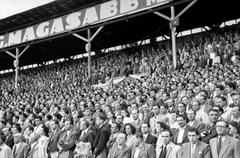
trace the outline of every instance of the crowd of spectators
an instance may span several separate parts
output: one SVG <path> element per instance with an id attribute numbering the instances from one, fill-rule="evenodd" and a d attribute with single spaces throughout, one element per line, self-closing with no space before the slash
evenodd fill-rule
<path id="1" fill-rule="evenodd" d="M 174 70 L 171 48 L 157 48 L 137 49 L 133 51 L 127 50 L 112 55 L 106 56 L 92 62 L 92 76 L 88 79 L 87 62 L 83 60 L 72 60 L 22 71 L 19 77 L 18 91 L 14 90 L 14 74 L 0 75 L 0 158 L 6 158 L 20 156 L 17 158 L 63 158 L 67 157 L 71 158 L 82 153 L 83 142 L 90 144 L 88 154 L 92 153 L 92 157 L 105 158 L 114 158 L 118 157 L 135 158 L 144 153 L 144 158 L 166 157 L 166 150 L 169 150 L 169 145 L 177 149 L 175 154 L 172 150 L 170 158 L 185 157 L 188 143 L 201 142 L 205 146 L 203 154 L 215 158 L 216 153 L 214 143 L 220 137 L 234 144 L 229 154 L 234 154 L 233 158 L 240 158 L 240 152 L 236 150 L 240 145 L 239 141 L 240 137 L 240 37 L 240 30 L 238 24 L 230 29 L 225 28 L 215 32 L 210 32 L 199 39 L 195 39 L 183 45 L 177 49 L 177 65 Z M 130 74 L 145 74 L 139 79 L 130 80 L 111 86 L 106 90 L 99 88 L 94 88 L 90 85 L 104 83 L 117 76 L 126 76 Z M 17 150 L 19 143 L 21 143 L 21 149 Z M 142 154 L 143 146 L 146 151 Z"/>

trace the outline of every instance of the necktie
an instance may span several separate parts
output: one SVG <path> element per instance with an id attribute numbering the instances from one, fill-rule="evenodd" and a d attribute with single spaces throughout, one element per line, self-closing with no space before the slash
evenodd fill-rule
<path id="1" fill-rule="evenodd" d="M 160 155 L 159 158 L 166 158 L 167 150 L 166 146 L 162 146 L 162 150 Z"/>
<path id="2" fill-rule="evenodd" d="M 69 135 L 69 132 L 67 130 L 66 133 L 64 137 L 64 140 L 65 142 L 68 141 L 69 137 L 68 139 Z"/>
<path id="3" fill-rule="evenodd" d="M 191 145 L 191 158 L 193 158 L 194 149 L 194 145 L 192 143 Z"/>
<path id="4" fill-rule="evenodd" d="M 51 141 L 53 139 L 55 134 L 55 130 L 53 130 L 51 134 L 50 139 Z"/>
<path id="5" fill-rule="evenodd" d="M 142 114 L 144 115 L 143 118 L 144 122 L 146 120 L 147 114 L 146 113 Z"/>
<path id="6" fill-rule="evenodd" d="M 217 149 L 217 153 L 219 156 L 221 148 L 222 144 L 222 138 L 220 137 L 218 138 Z"/>
<path id="7" fill-rule="evenodd" d="M 139 126 L 139 122 L 138 119 L 135 123 L 136 126 L 134 127 L 138 128 Z"/>
<path id="8" fill-rule="evenodd" d="M 157 116 L 155 116 L 154 121 L 154 134 L 157 134 L 156 128 L 155 128 L 157 124 Z"/>
<path id="9" fill-rule="evenodd" d="M 16 149 L 16 145 L 14 145 L 13 150 L 13 155 L 15 155 Z"/>
<path id="10" fill-rule="evenodd" d="M 52 130 L 51 135 L 51 137 L 53 137 L 55 133 L 54 130 Z"/>
<path id="11" fill-rule="evenodd" d="M 81 139 L 86 135 L 86 134 L 87 133 L 83 132 Z"/>

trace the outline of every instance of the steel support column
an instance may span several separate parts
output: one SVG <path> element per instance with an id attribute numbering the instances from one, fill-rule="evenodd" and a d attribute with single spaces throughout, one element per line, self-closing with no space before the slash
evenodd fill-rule
<path id="1" fill-rule="evenodd" d="M 91 36 L 91 32 L 89 28 L 87 31 L 88 36 L 87 40 L 86 38 L 81 36 L 77 34 L 73 34 L 74 36 L 88 43 L 86 45 L 86 50 L 88 54 L 88 77 L 91 78 L 91 44 L 94 39 L 103 28 L 105 26 L 100 26 L 102 27 L 99 27 L 97 31 L 92 35 L 94 36 Z"/>
<path id="2" fill-rule="evenodd" d="M 177 61 L 176 48 L 176 36 L 175 34 L 176 30 L 176 26 L 172 26 L 172 23 L 170 23 L 171 32 L 172 42 L 172 46 L 173 60 L 173 65 L 175 69 L 177 65 Z M 175 13 L 174 6 L 171 6 L 171 20 L 172 22 L 175 18 Z"/>
<path id="3" fill-rule="evenodd" d="M 173 64 L 175 69 L 177 65 L 177 64 L 176 45 L 176 29 L 179 24 L 179 20 L 180 16 L 186 12 L 190 7 L 198 1 L 199 0 L 194 0 L 184 8 L 180 13 L 175 16 L 175 13 L 174 6 L 171 6 L 171 17 L 169 17 L 163 14 L 158 12 L 159 11 L 155 11 L 154 14 L 155 14 L 169 21 L 170 21 L 171 36 L 172 42 L 172 46 L 173 60 Z"/>
<path id="4" fill-rule="evenodd" d="M 87 30 L 88 34 L 88 41 L 87 45 L 88 59 L 88 76 L 90 79 L 91 75 L 91 33 L 90 29 Z"/>
<path id="5" fill-rule="evenodd" d="M 18 82 L 19 68 L 19 50 L 20 49 L 16 48 L 16 57 L 14 63 L 15 61 L 14 67 L 15 65 L 15 89 L 18 89 Z"/>
<path id="6" fill-rule="evenodd" d="M 5 53 L 9 55 L 15 59 L 13 65 L 14 63 L 15 71 L 15 81 L 14 85 L 15 89 L 18 89 L 18 85 L 19 71 L 19 59 L 30 46 L 29 44 L 20 54 L 19 52 L 19 48 L 16 48 L 16 55 L 15 55 L 12 53 L 8 51 L 5 51 Z"/>

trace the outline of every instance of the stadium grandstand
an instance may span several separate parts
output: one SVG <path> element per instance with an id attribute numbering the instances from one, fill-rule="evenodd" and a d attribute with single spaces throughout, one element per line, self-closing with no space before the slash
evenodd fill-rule
<path id="1" fill-rule="evenodd" d="M 199 156 L 211 158 L 225 157 L 240 158 L 240 153 L 240 76 L 240 18 L 238 14 L 238 3 L 234 1 L 213 0 L 209 1 L 198 0 L 51 0 L 43 0 L 34 7 L 6 15 L 0 14 L 0 158 L 136 158 L 140 157 L 149 158 L 194 158 Z M 6 6 L 11 4 L 6 1 Z"/>

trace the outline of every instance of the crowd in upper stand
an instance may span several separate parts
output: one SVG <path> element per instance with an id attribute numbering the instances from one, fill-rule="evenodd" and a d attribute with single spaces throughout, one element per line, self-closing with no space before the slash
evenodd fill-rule
<path id="1" fill-rule="evenodd" d="M 0 76 L 0 158 L 71 158 L 76 157 L 123 158 L 200 158 L 240 158 L 240 152 L 240 96 L 240 29 L 238 24 L 233 27 L 220 29 L 215 32 L 209 32 L 199 39 L 195 39 L 177 48 L 177 66 L 174 70 L 171 48 L 147 48 L 143 49 L 137 48 L 133 51 L 125 50 L 93 61 L 91 70 L 92 76 L 88 79 L 87 62 L 81 59 L 64 62 L 21 71 L 19 78 L 18 91 L 14 90 L 14 74 L 5 74 Z M 94 88 L 90 85 L 104 83 L 117 76 L 126 76 L 130 74 L 144 74 L 141 78 L 121 82 L 111 86 L 106 90 L 99 88 Z"/>

